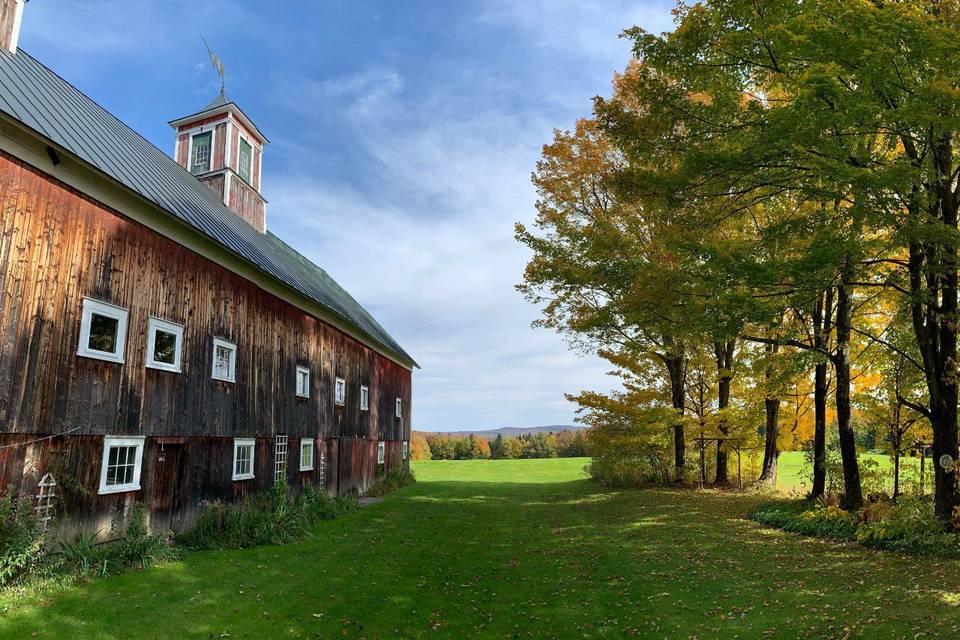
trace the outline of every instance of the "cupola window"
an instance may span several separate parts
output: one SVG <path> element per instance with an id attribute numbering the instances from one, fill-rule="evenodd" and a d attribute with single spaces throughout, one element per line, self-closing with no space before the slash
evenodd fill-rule
<path id="1" fill-rule="evenodd" d="M 191 169 L 192 174 L 200 174 L 210 171 L 211 163 L 212 132 L 210 131 L 193 135 L 192 142 Z"/>
<path id="2" fill-rule="evenodd" d="M 251 178 L 252 154 L 252 146 L 245 139 L 241 138 L 239 144 L 239 151 L 238 172 L 241 178 L 248 183 L 252 182 Z"/>

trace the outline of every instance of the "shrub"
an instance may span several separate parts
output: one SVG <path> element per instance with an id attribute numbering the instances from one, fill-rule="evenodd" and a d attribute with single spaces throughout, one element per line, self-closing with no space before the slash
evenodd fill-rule
<path id="1" fill-rule="evenodd" d="M 14 500 L 12 496 L 8 495 L 0 498 L 0 585 L 12 584 L 34 571 L 45 560 L 45 536 L 38 521 L 32 511 L 30 500 Z"/>
<path id="2" fill-rule="evenodd" d="M 146 512 L 142 503 L 135 503 L 131 510 L 124 535 L 112 541 L 99 544 L 95 542 L 100 532 L 88 533 L 82 530 L 77 533 L 72 541 L 60 541 L 59 550 L 64 564 L 78 577 L 84 577 L 92 575 L 101 577 L 111 573 L 120 573 L 129 568 L 144 569 L 149 566 L 162 563 L 173 559 L 180 555 L 172 543 L 172 535 L 168 532 L 149 533 L 146 523 Z M 118 534 L 123 525 L 122 520 L 119 516 L 114 519 L 111 529 L 114 534 Z"/>
<path id="3" fill-rule="evenodd" d="M 881 500 L 869 503 L 858 514 L 849 514 L 835 505 L 813 504 L 806 501 L 782 502 L 760 505 L 749 514 L 752 519 L 790 532 L 857 542 L 868 547 L 927 555 L 960 556 L 960 534 L 947 531 L 935 517 L 930 503 L 914 497 L 902 496 L 896 504 Z"/>
<path id="4" fill-rule="evenodd" d="M 111 564 L 120 568 L 132 567 L 142 569 L 148 566 L 172 560 L 178 556 L 177 551 L 173 545 L 173 537 L 171 532 L 149 532 L 146 523 L 146 512 L 143 503 L 135 503 L 132 507 L 124 536 L 120 539 L 106 545 L 106 558 Z"/>
<path id="5" fill-rule="evenodd" d="M 304 489 L 299 498 L 308 521 L 315 523 L 320 521 L 334 519 L 358 509 L 359 505 L 356 497 L 352 495 L 331 497 L 325 492 L 309 486 Z"/>
<path id="6" fill-rule="evenodd" d="M 307 527 L 321 520 L 332 519 L 357 508 L 356 497 L 331 498 L 321 491 L 308 486 L 296 499 L 291 499 L 285 483 L 281 482 L 266 490 L 252 495 L 236 503 L 226 504 L 216 501 L 204 505 L 194 528 L 178 537 L 180 543 L 191 549 L 215 549 L 242 548 L 265 544 L 283 544 L 304 538 L 308 535 Z"/>
<path id="7" fill-rule="evenodd" d="M 415 482 L 415 477 L 413 472 L 405 464 L 391 469 L 378 479 L 374 483 L 367 491 L 365 495 L 372 497 L 377 497 L 385 495 Z"/>
<path id="8" fill-rule="evenodd" d="M 78 578 L 91 574 L 91 569 L 96 567 L 98 575 L 105 575 L 107 570 L 106 561 L 98 551 L 95 541 L 98 533 L 90 534 L 81 529 L 74 537 L 73 541 L 60 541 L 59 550 L 66 566 L 72 570 Z"/>
<path id="9" fill-rule="evenodd" d="M 587 467 L 588 474 L 596 481 L 605 486 L 616 488 L 635 487 L 653 483 L 664 483 L 670 480 L 665 461 L 659 455 L 652 454 L 632 457 L 619 457 L 609 456 L 592 458 Z"/>

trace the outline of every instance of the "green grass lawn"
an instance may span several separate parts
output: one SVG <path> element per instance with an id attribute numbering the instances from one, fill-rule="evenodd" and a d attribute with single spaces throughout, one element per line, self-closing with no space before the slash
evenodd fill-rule
<path id="1" fill-rule="evenodd" d="M 497 638 L 735 638 L 906 638 L 955 637 L 960 624 L 960 562 L 901 556 L 786 534 L 748 521 L 743 514 L 761 498 L 743 494 L 668 489 L 604 490 L 583 477 L 584 459 L 557 460 L 432 462 L 414 465 L 420 481 L 357 513 L 318 526 L 313 540 L 288 546 L 193 554 L 169 566 L 86 583 L 22 605 L 0 619 L 0 638 L 165 638 Z"/>
<path id="2" fill-rule="evenodd" d="M 777 481 L 778 487 L 785 491 L 795 491 L 802 492 L 810 489 L 811 479 L 811 468 L 807 463 L 803 452 L 794 451 L 781 453 L 778 460 L 778 474 Z M 888 454 L 862 453 L 857 458 L 862 461 L 874 461 L 885 475 L 885 480 L 888 491 L 892 491 L 893 483 L 893 462 Z M 905 488 L 910 481 L 915 486 L 918 481 L 919 465 L 919 458 L 903 457 L 901 461 L 901 486 Z M 928 459 L 926 471 L 926 491 L 930 492 L 931 472 L 930 463 Z"/>

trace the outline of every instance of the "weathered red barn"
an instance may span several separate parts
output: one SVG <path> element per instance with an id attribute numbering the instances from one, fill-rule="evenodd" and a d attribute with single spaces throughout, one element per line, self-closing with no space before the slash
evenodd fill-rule
<path id="1" fill-rule="evenodd" d="M 69 521 L 105 530 L 111 518 L 137 501 L 148 505 L 152 526 L 179 530 L 189 525 L 203 500 L 231 500 L 273 484 L 284 473 L 290 486 L 321 485 L 333 493 L 362 492 L 384 469 L 406 462 L 410 432 L 412 357 L 332 278 L 266 229 L 266 203 L 260 192 L 263 150 L 268 141 L 246 114 L 223 94 L 198 113 L 170 122 L 176 133 L 173 160 L 15 45 L 24 0 L 0 0 L 0 495 L 34 496 L 44 474 L 52 474 Z"/>

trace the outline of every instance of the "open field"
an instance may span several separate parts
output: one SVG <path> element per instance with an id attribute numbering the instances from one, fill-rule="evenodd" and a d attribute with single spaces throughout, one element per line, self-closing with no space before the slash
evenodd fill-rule
<path id="1" fill-rule="evenodd" d="M 602 489 L 583 477 L 584 459 L 434 462 L 414 464 L 420 481 L 357 513 L 319 526 L 311 542 L 238 551 L 197 553 L 167 567 L 89 582 L 42 600 L 30 600 L 0 620 L 0 638 L 232 638 L 430 638 L 511 637 L 593 638 L 699 638 L 954 637 L 960 625 L 960 562 L 905 557 L 791 535 L 761 527 L 742 516 L 760 498 L 756 496 L 666 489 L 615 491 Z"/>
<path id="2" fill-rule="evenodd" d="M 778 459 L 778 476 L 777 481 L 778 487 L 785 491 L 802 491 L 808 490 L 811 482 L 811 469 L 807 463 L 803 451 L 783 452 Z M 893 482 L 892 473 L 893 463 L 889 455 L 869 453 L 861 453 L 858 458 L 862 461 L 874 461 L 884 475 L 888 490 L 892 490 Z M 915 486 L 918 481 L 919 467 L 919 458 L 903 457 L 901 461 L 901 486 L 905 488 L 911 481 Z M 928 459 L 926 469 L 926 491 L 930 492 L 931 472 L 930 463 Z"/>

